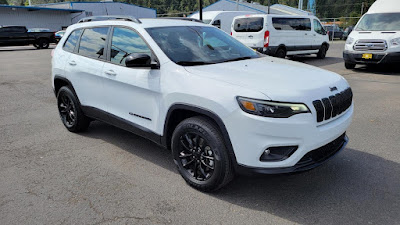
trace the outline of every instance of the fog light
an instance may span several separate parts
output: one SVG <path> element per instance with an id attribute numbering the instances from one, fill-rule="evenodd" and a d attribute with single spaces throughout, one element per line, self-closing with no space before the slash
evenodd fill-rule
<path id="1" fill-rule="evenodd" d="M 264 151 L 260 158 L 260 161 L 266 162 L 269 161 L 281 161 L 286 159 L 289 157 L 297 150 L 298 146 L 283 146 L 279 147 L 270 147 Z"/>

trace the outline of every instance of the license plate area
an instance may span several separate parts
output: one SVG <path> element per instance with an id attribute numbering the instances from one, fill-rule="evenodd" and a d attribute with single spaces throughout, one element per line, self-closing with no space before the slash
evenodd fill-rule
<path id="1" fill-rule="evenodd" d="M 362 53 L 362 58 L 368 60 L 373 58 L 373 54 L 369 53 L 364 53 L 363 55 Z"/>

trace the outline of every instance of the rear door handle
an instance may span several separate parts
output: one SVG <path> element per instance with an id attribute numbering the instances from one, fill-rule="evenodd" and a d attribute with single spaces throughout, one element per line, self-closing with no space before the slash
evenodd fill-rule
<path id="1" fill-rule="evenodd" d="M 76 62 L 74 61 L 70 61 L 69 64 L 73 66 L 77 65 L 76 64 Z"/>
<path id="2" fill-rule="evenodd" d="M 105 71 L 105 74 L 112 76 L 115 76 L 117 74 L 112 70 L 107 70 L 109 71 Z"/>

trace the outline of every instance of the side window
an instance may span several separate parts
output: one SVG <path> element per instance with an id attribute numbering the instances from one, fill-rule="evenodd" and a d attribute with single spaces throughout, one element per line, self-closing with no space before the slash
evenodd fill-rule
<path id="1" fill-rule="evenodd" d="M 307 31 L 311 31 L 311 23 L 310 19 L 306 18 L 288 18 L 274 17 L 276 18 L 272 18 L 272 22 L 275 29 L 278 30 L 290 30 Z"/>
<path id="2" fill-rule="evenodd" d="M 319 34 L 324 35 L 325 35 L 325 31 L 319 21 L 314 19 L 313 21 L 314 25 L 314 31 Z"/>
<path id="3" fill-rule="evenodd" d="M 115 27 L 113 31 L 113 34 L 111 48 L 111 55 L 110 53 L 111 62 L 125 66 L 125 58 L 129 55 L 133 53 L 143 53 L 147 54 L 151 56 L 151 51 L 143 39 L 139 35 L 139 34 L 134 31 L 130 29 L 125 28 Z"/>
<path id="4" fill-rule="evenodd" d="M 102 60 L 105 56 L 105 52 L 104 52 L 107 35 L 109 28 L 107 27 L 99 27 L 97 28 L 89 28 L 84 30 L 80 41 L 78 52 L 81 55 L 93 58 L 102 58 Z"/>
<path id="5" fill-rule="evenodd" d="M 77 42 L 79 38 L 81 31 L 80 29 L 72 32 L 65 43 L 63 47 L 64 50 L 69 52 L 73 52 L 75 48 Z"/>

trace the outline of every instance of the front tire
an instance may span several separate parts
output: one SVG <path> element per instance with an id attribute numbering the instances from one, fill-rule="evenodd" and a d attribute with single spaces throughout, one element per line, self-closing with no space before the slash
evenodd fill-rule
<path id="1" fill-rule="evenodd" d="M 186 182 L 193 187 L 199 190 L 207 192 L 218 190 L 227 184 L 233 179 L 234 175 L 233 167 L 226 148 L 221 133 L 212 121 L 205 117 L 194 117 L 183 120 L 173 132 L 171 145 L 174 161 L 177 166 L 179 172 Z"/>
<path id="2" fill-rule="evenodd" d="M 83 131 L 87 129 L 90 123 L 90 119 L 84 115 L 81 109 L 77 98 L 70 88 L 66 86 L 62 86 L 58 92 L 57 97 L 57 102 L 59 113 L 61 120 L 66 128 L 71 132 L 78 132 Z"/>
<path id="3" fill-rule="evenodd" d="M 320 59 L 324 59 L 326 57 L 327 49 L 326 45 L 322 45 L 318 53 L 317 54 L 317 58 Z"/>
<path id="4" fill-rule="evenodd" d="M 351 63 L 349 63 L 345 62 L 345 68 L 348 69 L 354 69 L 356 65 L 357 64 Z"/>

